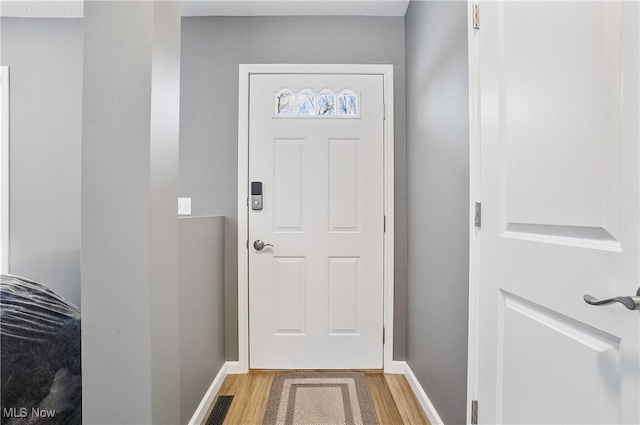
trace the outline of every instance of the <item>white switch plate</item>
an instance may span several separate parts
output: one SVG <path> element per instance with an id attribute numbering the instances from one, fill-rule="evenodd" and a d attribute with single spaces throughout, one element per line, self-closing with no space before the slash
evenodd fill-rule
<path id="1" fill-rule="evenodd" d="M 191 215 L 191 198 L 178 198 L 178 215 Z"/>

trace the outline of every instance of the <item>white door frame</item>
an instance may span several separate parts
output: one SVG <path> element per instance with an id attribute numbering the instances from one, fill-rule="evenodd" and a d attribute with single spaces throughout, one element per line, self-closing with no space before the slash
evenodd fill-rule
<path id="1" fill-rule="evenodd" d="M 469 52 L 469 230 L 469 299 L 467 373 L 467 424 L 471 424 L 471 406 L 472 400 L 478 400 L 478 330 L 480 315 L 479 307 L 480 299 L 480 229 L 475 226 L 475 203 L 480 201 L 480 75 L 478 30 L 473 29 L 473 11 L 474 5 L 479 4 L 479 0 L 467 0 L 467 20 Z"/>
<path id="2" fill-rule="evenodd" d="M 251 74 L 337 74 L 382 75 L 384 82 L 384 105 L 385 111 L 384 136 L 384 208 L 386 219 L 386 231 L 384 235 L 384 306 L 383 310 L 385 331 L 384 358 L 384 371 L 388 373 L 402 373 L 401 365 L 393 363 L 394 271 L 394 129 L 393 90 L 393 65 L 349 64 L 239 64 L 238 164 L 238 322 L 239 362 L 228 362 L 229 373 L 236 374 L 247 373 L 249 369 L 249 312 L 248 269 L 249 261 L 247 245 L 248 237 L 248 193 L 249 181 L 248 172 L 249 156 L 248 152 L 249 138 L 249 78 Z"/>
<path id="3" fill-rule="evenodd" d="M 481 202 L 481 185 L 480 112 L 480 88 L 479 81 L 480 75 L 478 30 L 473 29 L 473 8 L 475 4 L 479 4 L 479 0 L 468 0 L 468 27 L 469 89 L 469 100 L 470 136 L 469 140 L 470 158 L 469 238 L 469 296 L 468 319 L 468 349 L 467 382 L 467 408 L 466 423 L 471 424 L 472 400 L 477 400 L 478 378 L 478 345 L 479 323 L 480 260 L 480 246 L 481 238 L 480 229 L 475 227 L 475 202 Z"/>

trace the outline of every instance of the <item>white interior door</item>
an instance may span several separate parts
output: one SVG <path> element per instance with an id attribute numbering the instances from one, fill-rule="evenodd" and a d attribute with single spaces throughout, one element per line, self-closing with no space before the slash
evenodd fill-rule
<path id="1" fill-rule="evenodd" d="M 383 75 L 254 75 L 250 76 L 249 182 L 262 182 L 262 210 L 256 210 L 252 201 L 249 211 L 249 303 L 250 367 L 260 369 L 381 368 L 383 364 L 383 235 L 384 202 L 383 133 Z M 261 249 L 254 241 L 262 241 L 266 246 Z"/>
<path id="2" fill-rule="evenodd" d="M 478 234 L 480 242 L 478 380 L 479 421 L 486 424 L 552 423 L 557 424 L 597 424 L 640 423 L 639 362 L 640 313 L 616 303 L 604 306 L 589 306 L 583 299 L 584 293 L 600 298 L 635 295 L 640 283 L 639 134 L 639 2 L 575 2 L 503 1 L 480 3 L 480 29 L 475 33 L 479 44 L 480 82 L 480 123 L 482 227 Z"/>

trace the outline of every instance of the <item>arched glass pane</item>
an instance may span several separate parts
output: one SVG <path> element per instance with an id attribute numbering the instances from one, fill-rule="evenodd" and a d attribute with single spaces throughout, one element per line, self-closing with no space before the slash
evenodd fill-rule
<path id="1" fill-rule="evenodd" d="M 318 115 L 336 115 L 336 96 L 332 91 L 326 90 L 320 93 L 318 97 Z"/>
<path id="2" fill-rule="evenodd" d="M 295 112 L 295 98 L 294 94 L 291 90 L 285 89 L 277 93 L 275 99 L 276 115 L 293 115 Z"/>
<path id="3" fill-rule="evenodd" d="M 298 115 L 315 115 L 316 111 L 315 104 L 315 94 L 310 90 L 303 90 L 298 93 L 296 100 L 297 104 L 297 111 Z"/>
<path id="4" fill-rule="evenodd" d="M 338 112 L 339 115 L 357 115 L 357 99 L 356 94 L 348 90 L 346 90 L 341 93 L 339 97 Z"/>

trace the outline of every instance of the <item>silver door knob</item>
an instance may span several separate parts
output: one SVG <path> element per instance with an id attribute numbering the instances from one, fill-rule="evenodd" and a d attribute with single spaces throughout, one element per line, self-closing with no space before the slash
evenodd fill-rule
<path id="1" fill-rule="evenodd" d="M 609 299 L 599 300 L 592 296 L 587 294 L 583 296 L 584 301 L 591 305 L 605 305 L 610 304 L 616 302 L 623 304 L 627 309 L 632 310 L 640 310 L 640 287 L 634 296 L 614 297 Z"/>
<path id="2" fill-rule="evenodd" d="M 259 240 L 254 241 L 253 245 L 254 247 L 257 251 L 261 251 L 266 247 L 274 247 L 274 245 L 270 244 L 266 244 L 261 240 L 257 239 Z"/>

